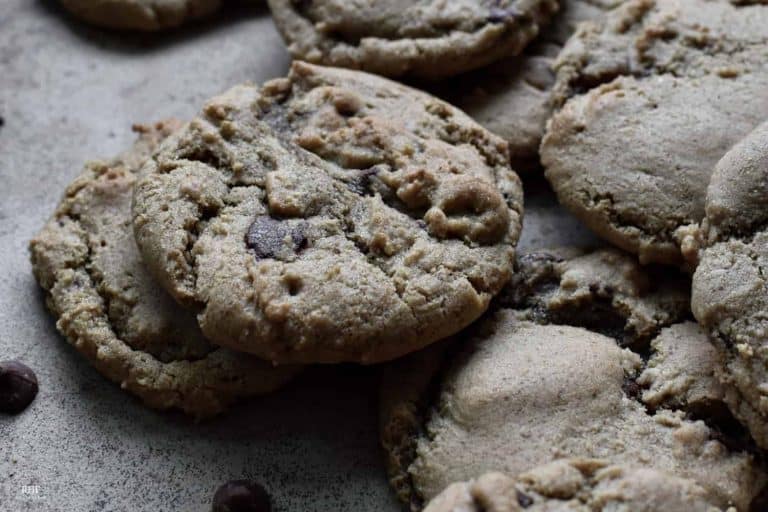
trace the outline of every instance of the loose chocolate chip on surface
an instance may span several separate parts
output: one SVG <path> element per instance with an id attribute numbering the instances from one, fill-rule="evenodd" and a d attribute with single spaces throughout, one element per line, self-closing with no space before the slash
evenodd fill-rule
<path id="1" fill-rule="evenodd" d="M 296 252 L 303 248 L 306 244 L 306 223 L 302 223 L 292 226 L 285 221 L 277 220 L 267 216 L 260 216 L 251 224 L 246 235 L 246 243 L 249 248 L 253 249 L 259 258 L 271 258 L 277 256 L 286 249 Z"/>
<path id="2" fill-rule="evenodd" d="M 519 505 L 523 508 L 527 508 L 533 504 L 534 500 L 529 496 L 517 490 L 516 494 L 517 500 Z"/>
<path id="3" fill-rule="evenodd" d="M 216 492 L 213 499 L 212 512 L 271 512 L 272 509 L 270 497 L 264 488 L 259 484 L 246 480 L 233 480 L 222 485 Z"/>
<path id="4" fill-rule="evenodd" d="M 0 412 L 15 414 L 20 412 L 26 408 L 34 399 L 38 392 L 38 382 L 35 374 L 29 367 L 18 361 L 0 361 Z"/>

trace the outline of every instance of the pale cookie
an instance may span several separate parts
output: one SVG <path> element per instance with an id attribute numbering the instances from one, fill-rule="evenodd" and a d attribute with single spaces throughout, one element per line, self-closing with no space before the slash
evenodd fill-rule
<path id="1" fill-rule="evenodd" d="M 154 31 L 176 27 L 188 21 L 204 17 L 216 11 L 221 4 L 221 0 L 60 0 L 63 6 L 77 17 L 91 24 L 107 28 L 146 31 Z"/>
<path id="2" fill-rule="evenodd" d="M 621 248 L 638 254 L 641 261 L 680 265 L 697 252 L 696 227 L 703 217 L 706 187 L 715 164 L 732 145 L 768 116 L 768 5 L 735 5 L 726 1 L 694 0 L 631 0 L 597 21 L 584 23 L 567 44 L 556 63 L 557 78 L 553 99 L 562 108 L 551 118 L 541 148 L 542 165 L 560 201 L 595 232 Z"/>
<path id="3" fill-rule="evenodd" d="M 642 388 L 642 400 L 650 406 L 657 408 L 662 406 L 682 409 L 694 413 L 702 412 L 716 408 L 723 403 L 726 391 L 717 377 L 722 368 L 722 362 L 716 349 L 708 339 L 703 329 L 695 322 L 688 321 L 665 328 L 651 343 L 652 353 L 643 372 L 636 381 Z"/>
<path id="4" fill-rule="evenodd" d="M 611 512 L 615 511 L 638 512 L 716 512 L 721 510 L 708 499 L 703 488 L 691 480 L 672 476 L 660 470 L 624 465 L 611 465 L 608 461 L 595 459 L 563 459 L 527 471 L 514 478 L 501 473 L 487 473 L 474 480 L 452 484 L 430 502 L 424 512 Z"/>
<path id="5" fill-rule="evenodd" d="M 451 81 L 442 93 L 448 101 L 456 105 L 485 127 L 508 141 L 513 168 L 517 171 L 537 170 L 540 165 L 538 153 L 546 122 L 552 113 L 551 89 L 556 77 L 551 68 L 557 54 L 580 22 L 597 18 L 620 4 L 622 0 L 562 0 L 558 12 L 550 25 L 545 26 L 536 41 L 527 47 L 522 54 L 501 61 Z"/>
<path id="6" fill-rule="evenodd" d="M 57 319 L 57 328 L 102 374 L 155 408 L 179 408 L 192 415 L 202 417 L 218 413 L 237 398 L 270 392 L 289 380 L 299 368 L 287 366 L 276 368 L 254 357 L 214 347 L 202 336 L 193 314 L 182 309 L 158 287 L 144 268 L 133 239 L 130 205 L 137 170 L 160 140 L 180 125 L 172 121 L 150 127 L 138 127 L 140 137 L 132 149 L 110 161 L 89 163 L 70 186 L 52 218 L 30 244 L 33 270 L 38 281 L 47 292 L 47 304 Z"/>
<path id="7" fill-rule="evenodd" d="M 568 278 L 533 289 L 545 298 L 529 298 L 530 310 L 502 308 L 477 324 L 465 338 L 455 337 L 453 344 L 441 344 L 392 364 L 385 373 L 382 385 L 382 441 L 387 453 L 391 482 L 398 494 L 417 510 L 453 482 L 468 480 L 493 470 L 515 475 L 555 459 L 575 457 L 604 458 L 615 464 L 647 467 L 697 482 L 715 506 L 746 509 L 765 483 L 765 475 L 751 455 L 720 441 L 724 434 L 714 425 L 687 418 L 686 411 L 663 407 L 653 410 L 641 401 L 641 389 L 636 380 L 644 365 L 640 354 L 619 346 L 638 318 L 655 319 L 655 329 L 649 326 L 644 337 L 655 335 L 664 326 L 680 320 L 685 314 L 656 301 L 656 293 L 662 279 L 648 280 L 649 289 L 627 286 L 644 272 L 638 264 L 611 272 L 613 264 L 595 261 L 590 272 L 584 268 Z M 599 300 L 600 293 L 571 283 L 590 282 L 583 275 L 605 275 L 627 297 L 634 297 L 635 306 L 625 307 L 632 301 Z M 618 339 L 576 325 L 583 322 L 598 329 L 602 326 L 586 313 L 589 302 L 604 302 L 593 314 L 624 319 L 624 328 L 616 330 L 617 318 L 607 321 L 604 332 L 618 332 Z M 550 318 L 547 304 L 556 304 Z M 552 321 L 573 324 L 555 326 Z M 637 339 L 628 344 L 641 346 Z M 624 255 L 628 265 L 632 258 Z"/>
<path id="8" fill-rule="evenodd" d="M 768 208 L 768 123 L 764 123 L 726 154 L 716 166 L 707 194 L 706 219 L 703 225 L 703 249 L 700 263 L 693 277 L 692 312 L 710 334 L 726 364 L 721 378 L 729 389 L 726 399 L 737 418 L 746 423 L 757 443 L 764 448 L 768 448 Z"/>
<path id="9" fill-rule="evenodd" d="M 557 0 L 436 0 L 390 0 L 385 2 L 369 0 L 268 0 L 276 24 L 283 36 L 293 57 L 311 62 L 363 70 L 389 76 L 406 76 L 432 79 L 449 76 L 485 65 L 504 57 L 518 54 L 538 34 L 541 27 L 559 9 Z"/>
<path id="10" fill-rule="evenodd" d="M 198 319 L 204 333 L 218 344 L 251 353 L 276 362 L 374 362 L 395 358 L 459 331 L 480 316 L 510 277 L 523 206 L 520 181 L 509 166 L 505 143 L 453 107 L 426 94 L 363 72 L 294 63 L 288 78 L 268 82 L 261 88 L 244 84 L 208 102 L 201 116 L 168 141 L 148 164 L 148 175 L 135 187 L 133 227 L 146 264 L 179 301 L 199 311 Z"/>

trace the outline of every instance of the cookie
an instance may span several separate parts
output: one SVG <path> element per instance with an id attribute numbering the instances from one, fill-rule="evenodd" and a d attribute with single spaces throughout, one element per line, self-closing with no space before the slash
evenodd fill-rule
<path id="1" fill-rule="evenodd" d="M 63 6 L 78 18 L 91 24 L 106 28 L 145 31 L 155 31 L 176 27 L 188 21 L 204 17 L 216 11 L 221 4 L 221 0 L 60 0 Z"/>
<path id="2" fill-rule="evenodd" d="M 553 89 L 553 102 L 562 108 L 550 119 L 540 150 L 545 173 L 562 203 L 595 232 L 617 246 L 638 255 L 642 262 L 681 265 L 696 252 L 697 224 L 703 219 L 706 187 L 715 164 L 731 146 L 768 117 L 768 31 L 764 29 L 768 16 L 767 5 L 737 5 L 724 1 L 694 0 L 631 0 L 596 22 L 586 22 L 569 41 L 555 62 L 556 83 Z"/>
<path id="3" fill-rule="evenodd" d="M 293 57 L 311 62 L 363 70 L 387 76 L 432 79 L 448 76 L 480 67 L 506 56 L 517 55 L 559 8 L 556 0 L 455 0 L 449 3 L 433 0 L 415 2 L 405 1 L 388 2 L 331 0 L 268 0 L 274 20 Z"/>
<path id="4" fill-rule="evenodd" d="M 33 271 L 41 286 L 46 290 L 48 306 L 57 319 L 57 328 L 76 349 L 83 354 L 98 371 L 155 409 L 177 408 L 197 417 L 210 416 L 220 412 L 237 398 L 266 393 L 280 387 L 298 371 L 298 367 L 287 366 L 276 368 L 254 357 L 213 346 L 200 332 L 193 314 L 181 308 L 157 286 L 145 269 L 133 240 L 130 204 L 137 170 L 160 140 L 178 127 L 179 123 L 165 122 L 151 127 L 137 127 L 140 137 L 131 150 L 107 162 L 90 162 L 69 186 L 54 215 L 30 244 Z"/>
<path id="5" fill-rule="evenodd" d="M 620 4 L 622 0 L 563 0 L 551 24 L 544 27 L 539 37 L 518 56 L 502 60 L 452 81 L 440 94 L 460 108 L 485 127 L 508 141 L 513 168 L 518 172 L 536 170 L 540 167 L 538 150 L 546 123 L 552 112 L 551 91 L 555 76 L 551 68 L 557 54 L 580 22 L 597 18 Z"/>
<path id="6" fill-rule="evenodd" d="M 706 218 L 703 224 L 703 245 L 700 263 L 693 276 L 692 301 L 693 313 L 711 336 L 724 362 L 724 370 L 719 376 L 729 388 L 725 398 L 737 417 L 747 424 L 757 444 L 768 449 L 768 351 L 768 248 L 768 213 L 765 207 L 768 196 L 768 123 L 764 123 L 727 153 L 717 164 L 707 193 Z"/>
<path id="7" fill-rule="evenodd" d="M 637 382 L 645 390 L 641 393 L 643 402 L 653 408 L 665 407 L 685 410 L 692 413 L 714 411 L 724 415 L 725 411 L 716 411 L 720 404 L 724 404 L 726 390 L 717 377 L 722 368 L 722 362 L 716 349 L 708 339 L 705 331 L 696 322 L 686 321 L 663 329 L 657 337 L 651 342 L 652 354 Z"/>
<path id="8" fill-rule="evenodd" d="M 501 473 L 487 473 L 473 480 L 452 484 L 428 504 L 424 512 L 538 512 L 542 511 L 585 512 L 623 510 L 635 512 L 715 512 L 721 509 L 713 505 L 702 488 L 692 480 L 675 477 L 655 469 L 622 465 L 611 465 L 608 461 L 593 459 L 564 459 L 537 467 L 514 478 Z"/>
<path id="9" fill-rule="evenodd" d="M 521 309 L 503 306 L 473 327 L 473 331 L 392 364 L 385 372 L 382 384 L 381 430 L 391 482 L 400 497 L 418 509 L 452 483 L 471 479 L 493 470 L 515 475 L 555 459 L 577 457 L 609 459 L 615 464 L 647 467 L 697 482 L 716 506 L 747 508 L 767 479 L 751 454 L 733 446 L 719 425 L 691 418 L 687 411 L 670 407 L 651 408 L 643 401 L 642 388 L 637 381 L 645 365 L 640 353 L 620 346 L 623 337 L 632 332 L 637 317 L 657 318 L 655 329 L 648 328 L 643 336 L 654 338 L 663 327 L 681 321 L 686 313 L 659 304 L 654 297 L 661 280 L 647 281 L 650 288 L 632 287 L 632 281 L 642 281 L 643 269 L 628 255 L 620 255 L 626 267 L 621 271 L 612 271 L 613 264 L 592 262 L 593 270 L 576 275 L 609 276 L 610 289 L 627 297 L 623 302 L 610 301 L 612 314 L 626 323 L 617 331 L 618 319 L 608 320 L 604 325 L 588 329 L 578 324 L 599 325 L 583 313 L 590 302 L 603 303 L 598 309 L 609 308 L 598 296 L 606 291 L 581 289 L 568 277 L 533 289 L 535 294 L 551 295 L 552 300 L 529 299 Z M 624 306 L 634 296 L 637 315 Z M 552 302 L 554 314 L 551 318 L 546 307 L 536 306 Z M 570 306 L 563 306 L 560 297 L 574 297 Z M 584 268 L 585 255 L 574 258 Z M 642 346 L 637 339 L 628 345 Z"/>
<path id="10" fill-rule="evenodd" d="M 377 362 L 401 356 L 460 330 L 480 316 L 511 275 L 514 249 L 520 230 L 522 195 L 519 180 L 509 166 L 505 143 L 453 107 L 426 94 L 363 72 L 294 63 L 288 76 L 260 87 L 242 85 L 210 101 L 201 115 L 166 143 L 148 164 L 147 175 L 136 187 L 133 207 L 135 235 L 147 265 L 179 302 L 196 309 L 203 332 L 214 342 L 277 362 Z"/>

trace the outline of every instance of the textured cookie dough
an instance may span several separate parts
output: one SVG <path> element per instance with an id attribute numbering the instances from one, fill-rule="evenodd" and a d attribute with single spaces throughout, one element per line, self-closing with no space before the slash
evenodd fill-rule
<path id="1" fill-rule="evenodd" d="M 447 100 L 460 108 L 485 127 L 508 141 L 513 168 L 517 171 L 531 171 L 539 168 L 539 147 L 546 123 L 552 113 L 551 88 L 555 81 L 555 74 L 551 68 L 556 56 L 581 21 L 594 19 L 621 4 L 621 0 L 562 0 L 558 11 L 551 24 L 544 27 L 536 41 L 528 46 L 522 54 L 500 61 L 451 81 L 441 93 Z"/>
<path id="2" fill-rule="evenodd" d="M 687 321 L 666 328 L 651 342 L 652 354 L 647 363 L 646 368 L 637 380 L 638 384 L 645 389 L 642 393 L 642 401 L 655 408 L 662 407 L 676 408 L 696 413 L 710 409 L 724 403 L 725 389 L 716 376 L 722 371 L 722 361 L 716 349 L 708 339 L 705 331 L 695 322 Z"/>
<path id="3" fill-rule="evenodd" d="M 143 31 L 154 31 L 176 27 L 188 21 L 206 16 L 217 10 L 221 4 L 221 0 L 60 0 L 64 7 L 79 18 L 91 24 L 112 29 L 123 29 Z"/>
<path id="4" fill-rule="evenodd" d="M 696 227 L 703 217 L 706 187 L 715 164 L 732 146 L 768 116 L 768 30 L 768 5 L 735 5 L 726 1 L 694 0 L 630 0 L 598 21 L 584 23 L 557 58 L 553 102 L 563 107 L 550 119 L 540 152 L 546 175 L 562 203 L 595 232 L 621 248 L 638 254 L 641 261 L 679 265 L 696 253 Z"/>
<path id="5" fill-rule="evenodd" d="M 110 161 L 89 163 L 68 188 L 53 217 L 30 244 L 33 270 L 38 281 L 47 292 L 47 304 L 57 319 L 57 328 L 102 374 L 156 409 L 177 408 L 197 417 L 211 416 L 221 411 L 237 398 L 269 392 L 279 387 L 293 376 L 299 368 L 287 366 L 276 368 L 256 358 L 212 346 L 202 335 L 192 314 L 181 308 L 154 282 L 144 268 L 133 239 L 130 204 L 137 170 L 160 140 L 178 127 L 180 123 L 166 122 L 150 127 L 137 127 L 140 137 L 132 149 Z"/>
<path id="6" fill-rule="evenodd" d="M 768 122 L 761 125 L 723 157 L 717 165 L 707 192 L 706 218 L 703 224 L 703 245 L 699 265 L 693 277 L 692 310 L 697 319 L 709 332 L 726 365 L 720 377 L 728 388 L 726 399 L 737 418 L 746 423 L 756 442 L 763 448 L 768 448 L 768 277 L 768 152 Z"/>
<path id="7" fill-rule="evenodd" d="M 508 281 L 520 228 L 523 195 L 517 175 L 510 169 L 504 141 L 488 132 L 458 110 L 426 94 L 366 73 L 294 63 L 288 77 L 269 82 L 262 87 L 242 85 L 210 101 L 201 115 L 167 143 L 148 164 L 148 176 L 135 187 L 133 227 L 146 264 L 179 301 L 198 310 L 202 331 L 216 343 L 279 362 L 375 362 L 395 358 L 459 331 L 486 311 L 490 300 Z"/>
<path id="8" fill-rule="evenodd" d="M 548 21 L 558 8 L 557 0 L 418 0 L 390 0 L 385 2 L 368 0 L 268 0 L 276 24 L 283 36 L 293 57 L 311 62 L 363 70 L 387 76 L 406 76 L 431 79 L 448 76 L 480 67 L 507 56 L 518 54 L 539 32 L 540 26 Z"/>
<path id="9" fill-rule="evenodd" d="M 599 512 L 621 511 L 634 512 L 714 512 L 722 510 L 713 505 L 702 488 L 692 480 L 675 477 L 654 469 L 621 465 L 610 465 L 609 461 L 594 459 L 563 459 L 535 468 L 513 478 L 501 473 L 487 473 L 474 480 L 452 484 L 427 505 L 425 512 Z"/>
<path id="10" fill-rule="evenodd" d="M 689 283 L 682 275 L 653 267 L 642 268 L 627 254 L 614 249 L 602 249 L 587 253 L 569 248 L 528 253 L 517 260 L 517 271 L 511 284 L 501 296 L 500 301 L 505 306 L 524 311 L 532 321 L 580 326 L 616 339 L 620 345 L 644 349 L 660 329 L 684 317 L 689 311 Z"/>
<path id="11" fill-rule="evenodd" d="M 438 345 L 389 366 L 382 383 L 382 435 L 391 481 L 399 495 L 417 510 L 453 482 L 468 480 L 493 470 L 515 475 L 555 459 L 575 457 L 604 458 L 616 464 L 647 467 L 695 481 L 705 489 L 707 498 L 719 507 L 733 505 L 745 511 L 766 479 L 751 455 L 731 449 L 718 440 L 722 434 L 702 421 L 688 419 L 685 411 L 663 407 L 654 410 L 641 400 L 642 389 L 636 381 L 645 366 L 639 354 L 617 344 L 631 329 L 618 329 L 619 339 L 573 325 L 554 325 L 552 321 L 598 325 L 584 313 L 590 301 L 599 302 L 585 291 L 581 302 L 573 300 L 571 316 L 560 310 L 550 317 L 544 305 L 559 299 L 530 299 L 530 309 L 501 308 L 474 327 L 471 338 Z M 560 284 L 541 285 L 535 293 L 550 296 L 570 295 L 572 279 L 562 277 Z M 645 331 L 653 338 L 663 326 L 679 321 L 685 312 L 668 311 L 657 317 L 656 328 Z M 611 310 L 628 325 L 634 324 L 632 312 L 611 301 L 596 311 Z M 637 300 L 636 310 L 663 311 L 654 301 L 654 294 L 647 289 Z M 643 273 L 636 262 L 634 272 L 616 271 L 613 285 Z M 610 265 L 595 263 L 591 275 L 611 276 Z M 605 333 L 617 332 L 615 318 L 602 329 Z"/>

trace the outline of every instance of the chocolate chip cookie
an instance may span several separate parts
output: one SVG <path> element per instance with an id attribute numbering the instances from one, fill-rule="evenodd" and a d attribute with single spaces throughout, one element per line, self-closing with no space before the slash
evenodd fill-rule
<path id="1" fill-rule="evenodd" d="M 178 306 L 152 279 L 145 269 L 133 239 L 130 204 L 137 170 L 160 140 L 178 127 L 179 123 L 166 122 L 149 127 L 137 127 L 140 137 L 132 149 L 110 161 L 89 163 L 69 187 L 52 218 L 30 244 L 33 271 L 41 286 L 46 290 L 48 306 L 57 319 L 57 328 L 101 373 L 155 408 L 178 408 L 194 416 L 203 417 L 218 413 L 237 398 L 269 392 L 281 386 L 298 371 L 298 367 L 285 366 L 276 368 L 254 357 L 215 347 L 203 337 L 193 314 Z"/>
<path id="2" fill-rule="evenodd" d="M 708 331 L 725 363 L 720 379 L 729 387 L 726 399 L 737 417 L 748 425 L 755 440 L 764 448 L 768 448 L 768 286 L 768 215 L 766 208 L 768 198 L 768 123 L 764 123 L 731 149 L 717 164 L 707 193 L 706 216 L 702 231 L 704 248 L 700 256 L 700 263 L 693 277 L 692 307 L 694 315 Z"/>
<path id="3" fill-rule="evenodd" d="M 518 287 L 500 308 L 462 335 L 391 364 L 382 381 L 382 435 L 391 481 L 400 496 L 418 510 L 452 483 L 475 478 L 491 470 L 516 475 L 554 459 L 575 457 L 604 458 L 616 464 L 651 468 L 694 481 L 706 491 L 706 498 L 718 506 L 746 509 L 766 480 L 759 464 L 710 419 L 695 421 L 688 411 L 670 406 L 651 407 L 643 401 L 643 386 L 637 381 L 645 365 L 642 356 L 663 327 L 685 319 L 687 297 L 684 279 L 673 303 L 658 300 L 670 293 L 660 290 L 678 279 L 674 273 L 666 280 L 651 277 L 629 256 L 610 250 L 564 259 L 543 254 L 527 255 L 529 271 L 519 270 L 525 282 L 533 283 L 529 298 Z"/>
<path id="4" fill-rule="evenodd" d="M 216 343 L 278 362 L 375 362 L 398 357 L 458 331 L 479 317 L 510 277 L 522 210 L 521 185 L 509 165 L 505 142 L 484 129 L 458 110 L 424 93 L 366 73 L 295 63 L 288 77 L 266 83 L 262 88 L 244 84 L 210 101 L 199 116 L 165 144 L 147 165 L 147 176 L 136 186 L 133 209 L 136 239 L 149 268 L 180 302 L 197 310 L 202 331 Z"/>
<path id="5" fill-rule="evenodd" d="M 63 6 L 77 17 L 91 24 L 112 29 L 123 29 L 143 31 L 154 31 L 176 27 L 188 21 L 206 16 L 217 10 L 221 4 L 221 0 L 60 0 Z"/>
<path id="6" fill-rule="evenodd" d="M 555 80 L 555 75 L 551 68 L 558 53 L 575 30 L 578 23 L 596 18 L 620 4 L 622 0 L 563 0 L 551 24 L 543 27 L 540 35 L 520 55 L 499 61 L 482 69 L 466 74 L 448 84 L 441 93 L 449 102 L 456 105 L 489 130 L 505 138 L 509 145 L 513 168 L 519 172 L 539 169 L 539 147 L 545 128 L 546 122 L 552 113 L 551 88 Z"/>
<path id="7" fill-rule="evenodd" d="M 611 465 L 607 460 L 591 459 L 563 459 L 532 469 L 513 478 L 501 473 L 487 473 L 474 480 L 452 484 L 428 504 L 424 512 L 539 512 L 556 510 L 563 512 L 593 512 L 623 510 L 635 512 L 714 512 L 721 510 L 708 499 L 704 490 L 692 480 L 676 477 L 655 469 L 622 465 Z"/>
<path id="8" fill-rule="evenodd" d="M 405 76 L 432 79 L 449 76 L 488 64 L 503 57 L 518 54 L 539 32 L 540 28 L 559 8 L 556 0 L 454 0 L 450 2 L 435 0 L 404 0 L 381 2 L 368 0 L 351 2 L 346 0 L 268 0 L 276 24 L 283 36 L 293 57 L 311 62 L 363 70 L 388 76 Z"/>
<path id="9" fill-rule="evenodd" d="M 706 189 L 713 167 L 729 148 L 768 116 L 768 51 L 768 6 L 704 0 L 632 0 L 595 22 L 585 22 L 557 58 L 553 102 L 562 107 L 549 122 L 541 148 L 541 158 L 549 180 L 562 203 L 598 234 L 621 248 L 638 254 L 641 261 L 680 265 L 696 251 L 695 228 L 703 218 Z"/>

